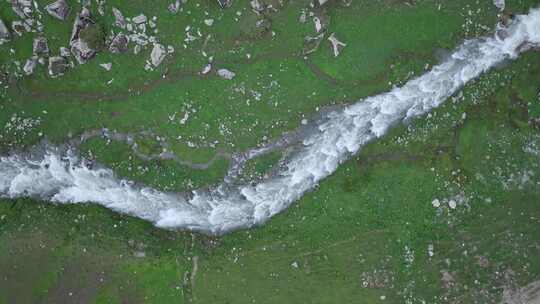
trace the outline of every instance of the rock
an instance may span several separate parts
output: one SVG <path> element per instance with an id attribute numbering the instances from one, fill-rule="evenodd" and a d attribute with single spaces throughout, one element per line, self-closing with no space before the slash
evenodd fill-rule
<path id="1" fill-rule="evenodd" d="M 53 78 L 55 78 L 62 75 L 66 72 L 68 68 L 68 64 L 67 60 L 63 57 L 59 56 L 49 57 L 48 74 Z"/>
<path id="2" fill-rule="evenodd" d="M 346 46 L 346 44 L 340 41 L 335 37 L 335 33 L 332 33 L 328 39 L 331 42 L 335 58 L 336 57 L 338 57 L 340 53 L 340 49 Z"/>
<path id="3" fill-rule="evenodd" d="M 217 72 L 218 76 L 219 76 L 224 79 L 230 80 L 234 78 L 236 75 L 235 73 L 229 70 L 225 69 L 219 69 Z"/>
<path id="4" fill-rule="evenodd" d="M 493 0 L 493 4 L 501 11 L 503 11 L 505 8 L 505 0 Z"/>
<path id="5" fill-rule="evenodd" d="M 65 57 L 65 58 L 70 57 L 71 53 L 69 49 L 65 47 L 60 47 L 59 52 L 60 52 L 60 56 Z"/>
<path id="6" fill-rule="evenodd" d="M 32 2 L 27 0 L 11 0 L 12 8 L 16 15 L 20 17 L 21 19 L 25 19 L 31 17 L 32 11 Z"/>
<path id="7" fill-rule="evenodd" d="M 132 22 L 136 24 L 142 24 L 147 22 L 147 17 L 143 14 L 141 14 L 137 16 L 132 18 Z"/>
<path id="8" fill-rule="evenodd" d="M 310 36 L 305 36 L 304 41 L 303 54 L 306 55 L 313 53 L 318 50 L 319 47 L 324 37 L 324 33 L 322 33 L 314 37 Z"/>
<path id="9" fill-rule="evenodd" d="M 169 4 L 168 9 L 171 13 L 175 14 L 178 13 L 178 12 L 180 8 L 181 4 L 182 3 L 178 0 L 173 3 Z"/>
<path id="10" fill-rule="evenodd" d="M 438 208 L 439 208 L 441 204 L 439 200 L 440 199 L 434 199 L 431 204 L 432 204 L 433 207 Z"/>
<path id="11" fill-rule="evenodd" d="M 13 21 L 11 25 L 12 25 L 12 29 L 18 36 L 22 36 L 24 33 L 29 32 L 31 31 L 31 27 L 26 23 L 21 21 Z"/>
<path id="12" fill-rule="evenodd" d="M 214 19 L 205 19 L 204 22 L 207 26 L 212 26 L 214 22 Z"/>
<path id="13" fill-rule="evenodd" d="M 212 66 L 213 65 L 209 64 L 205 66 L 201 72 L 202 75 L 206 75 L 207 74 L 211 71 L 212 67 Z"/>
<path id="14" fill-rule="evenodd" d="M 78 64 L 83 64 L 94 57 L 96 55 L 97 51 L 93 49 L 88 46 L 88 43 L 81 39 L 77 39 L 71 43 L 71 52 L 77 60 Z"/>
<path id="15" fill-rule="evenodd" d="M 112 68 L 112 63 L 108 62 L 110 63 L 103 63 L 99 65 L 107 71 L 110 71 Z"/>
<path id="16" fill-rule="evenodd" d="M 330 1 L 328 0 L 316 0 L 318 5 L 321 6 L 322 6 L 328 2 Z"/>
<path id="17" fill-rule="evenodd" d="M 138 251 L 134 253 L 134 257 L 139 258 L 145 258 L 146 256 L 145 252 L 141 251 Z"/>
<path id="18" fill-rule="evenodd" d="M 457 205 L 456 201 L 452 199 L 448 202 L 448 205 L 451 210 L 452 209 L 456 209 Z"/>
<path id="19" fill-rule="evenodd" d="M 231 6 L 232 2 L 232 0 L 217 0 L 219 5 L 223 8 L 226 8 Z"/>
<path id="20" fill-rule="evenodd" d="M 151 62 L 154 67 L 156 67 L 160 65 L 166 56 L 167 54 L 166 50 L 164 46 L 158 43 L 155 43 L 153 47 L 151 54 Z"/>
<path id="21" fill-rule="evenodd" d="M 9 30 L 3 21 L 3 20 L 0 19 L 0 45 L 4 42 L 10 40 L 11 36 Z"/>
<path id="22" fill-rule="evenodd" d="M 36 37 L 38 38 L 34 38 L 33 45 L 33 54 L 36 55 L 45 55 L 49 53 L 49 48 L 47 43 L 47 39 L 44 37 Z"/>
<path id="23" fill-rule="evenodd" d="M 26 75 L 31 75 L 33 74 L 37 64 L 37 59 L 38 58 L 34 57 L 27 60 L 23 68 L 23 72 L 24 71 Z"/>
<path id="24" fill-rule="evenodd" d="M 254 12 L 258 13 L 256 14 L 263 12 L 265 8 L 263 4 L 258 0 L 252 0 L 250 3 L 251 6 Z"/>
<path id="25" fill-rule="evenodd" d="M 113 53 L 124 53 L 128 51 L 128 46 L 129 40 L 128 38 L 125 34 L 121 33 L 117 35 L 113 38 L 113 39 L 109 46 L 109 51 Z"/>
<path id="26" fill-rule="evenodd" d="M 45 5 L 45 10 L 52 16 L 60 20 L 65 21 L 67 18 L 69 14 L 70 9 L 68 3 L 64 0 L 58 0 L 46 6 Z"/>
<path id="27" fill-rule="evenodd" d="M 115 18 L 115 25 L 123 29 L 125 28 L 127 23 L 126 22 L 125 18 L 120 10 L 114 7 L 112 9 L 113 14 Z"/>
<path id="28" fill-rule="evenodd" d="M 322 28 L 322 23 L 320 19 L 321 18 L 315 17 L 313 19 L 315 26 L 316 32 L 318 33 L 322 30 L 323 26 Z"/>

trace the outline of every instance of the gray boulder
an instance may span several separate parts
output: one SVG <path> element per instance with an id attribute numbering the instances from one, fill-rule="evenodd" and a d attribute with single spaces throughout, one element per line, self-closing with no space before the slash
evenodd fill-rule
<path id="1" fill-rule="evenodd" d="M 164 46 L 158 43 L 155 43 L 153 47 L 151 54 L 151 62 L 154 67 L 156 67 L 160 65 L 166 56 L 167 52 Z"/>
<path id="2" fill-rule="evenodd" d="M 128 45 L 129 41 L 128 37 L 124 34 L 120 33 L 114 37 L 110 45 L 109 46 L 109 51 L 113 53 L 124 53 L 128 51 Z"/>
<path id="3" fill-rule="evenodd" d="M 29 32 L 31 31 L 31 27 L 25 22 L 19 21 L 13 21 L 11 25 L 12 27 L 13 32 L 17 34 L 18 36 L 22 36 L 24 33 Z"/>
<path id="4" fill-rule="evenodd" d="M 24 71 L 26 75 L 31 75 L 34 73 L 37 63 L 37 58 L 35 57 L 28 59 L 23 67 L 23 71 Z"/>
<path id="5" fill-rule="evenodd" d="M 232 2 L 232 0 L 217 0 L 219 5 L 223 8 L 227 8 L 227 7 L 231 6 Z"/>
<path id="6" fill-rule="evenodd" d="M 127 23 L 126 22 L 125 18 L 120 10 L 114 7 L 112 9 L 113 14 L 115 18 L 115 25 L 123 29 L 125 28 Z"/>
<path id="7" fill-rule="evenodd" d="M 3 21 L 3 20 L 0 19 L 0 44 L 1 44 L 6 41 L 10 40 L 11 36 L 9 30 Z"/>
<path id="8" fill-rule="evenodd" d="M 79 64 L 83 64 L 94 57 L 96 55 L 97 51 L 93 49 L 88 46 L 87 42 L 81 39 L 77 39 L 71 43 L 71 52 L 74 56 Z"/>
<path id="9" fill-rule="evenodd" d="M 38 37 L 34 39 L 33 44 L 33 54 L 36 55 L 45 55 L 49 53 L 49 49 L 47 41 L 48 40 L 44 37 Z"/>
<path id="10" fill-rule="evenodd" d="M 52 16 L 60 20 L 65 21 L 67 18 L 69 14 L 70 9 L 68 3 L 64 0 L 58 0 L 54 2 L 49 4 L 50 5 L 45 6 L 46 11 Z"/>
<path id="11" fill-rule="evenodd" d="M 55 78 L 59 76 L 64 75 L 68 68 L 68 64 L 67 60 L 63 57 L 59 56 L 49 57 L 48 73 L 50 77 Z"/>

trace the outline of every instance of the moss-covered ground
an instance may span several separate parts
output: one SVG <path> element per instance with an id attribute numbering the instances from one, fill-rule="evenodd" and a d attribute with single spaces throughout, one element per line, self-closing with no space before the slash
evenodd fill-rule
<path id="1" fill-rule="evenodd" d="M 540 280 L 540 53 L 529 53 L 494 70 L 469 85 L 428 116 L 392 130 L 386 137 L 369 145 L 312 192 L 264 226 L 219 237 L 156 229 L 146 222 L 112 212 L 92 204 L 56 205 L 24 199 L 0 201 L 0 303 L 499 303 L 503 289 Z M 350 102 L 391 88 L 422 72 L 466 38 L 489 35 L 498 15 L 491 1 L 437 1 L 357 0 L 348 6 L 337 0 L 318 13 L 330 19 L 329 29 L 348 45 L 336 59 L 327 41 L 305 59 L 301 52 L 305 35 L 314 35 L 314 22 L 298 23 L 301 10 L 309 7 L 309 1 L 276 2 L 277 11 L 268 14 L 272 30 L 262 33 L 251 27 L 258 18 L 249 8 L 248 1 L 234 1 L 232 7 L 222 11 L 214 1 L 188 1 L 178 16 L 167 12 L 169 1 L 107 1 L 107 5 L 120 7 L 126 16 L 158 16 L 159 39 L 177 50 L 155 71 L 143 70 L 150 48 L 137 55 L 101 53 L 89 63 L 73 68 L 62 78 L 50 79 L 41 65 L 35 75 L 18 79 L 9 78 L 0 95 L 0 151 L 29 147 L 43 137 L 59 143 L 85 131 L 104 127 L 122 132 L 150 131 L 169 143 L 174 153 L 193 163 L 210 161 L 219 151 L 238 152 L 300 126 L 301 119 L 313 117 L 319 107 Z M 81 151 L 112 167 L 118 175 L 166 189 L 181 190 L 214 184 L 226 173 L 227 159 L 218 159 L 206 170 L 195 170 L 170 162 L 140 160 L 127 145 L 96 139 L 83 144 Z M 238 75 L 230 82 L 211 74 L 204 76 L 198 74 L 209 60 L 202 55 L 203 37 L 184 48 L 185 29 L 188 25 L 210 36 L 203 50 L 214 59 L 214 67 L 231 69 Z M 26 35 L 0 47 L 0 66 L 9 72 L 13 58 L 22 60 L 30 57 L 32 34 Z M 52 54 L 65 45 L 75 16 L 73 11 L 66 23 L 50 18 L 44 21 Z M 261 176 L 280 160 L 280 154 L 273 154 L 249 164 L 246 176 Z M 516 13 L 540 4 L 534 0 L 508 1 L 507 6 Z M 149 153 L 159 148 L 154 137 L 137 137 L 141 149 Z M 9 23 L 15 17 L 5 2 L 0 7 L 0 17 Z M 30 129 L 5 127 L 30 118 Z M 98 63 L 113 62 L 113 70 L 105 71 Z M 112 24 L 110 10 L 101 23 Z M 216 19 L 211 27 L 203 23 L 208 18 Z M 190 113 L 184 124 L 179 121 Z"/>

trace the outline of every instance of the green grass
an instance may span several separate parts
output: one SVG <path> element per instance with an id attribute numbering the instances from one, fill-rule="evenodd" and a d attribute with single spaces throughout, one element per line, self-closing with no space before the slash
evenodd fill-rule
<path id="1" fill-rule="evenodd" d="M 539 156 L 524 149 L 535 142 L 540 148 L 540 138 L 534 120 L 540 117 L 540 54 L 531 53 L 478 79 L 430 115 L 392 130 L 385 138 L 372 143 L 306 196 L 263 226 L 220 237 L 156 229 L 148 223 L 90 204 L 58 205 L 25 199 L 0 201 L 0 303 L 73 302 L 82 303 L 308 303 L 498 303 L 503 286 L 513 283 L 522 286 L 540 278 L 540 233 Z M 59 79 L 47 79 L 44 67 L 0 93 L 0 127 L 15 114 L 27 118 L 42 118 L 39 125 L 23 135 L 0 130 L 0 151 L 34 145 L 42 134 L 56 143 L 86 130 L 105 127 L 124 132 L 149 131 L 166 140 L 178 157 L 194 162 L 208 162 L 218 150 L 229 152 L 242 151 L 261 142 L 264 135 L 271 139 L 297 127 L 303 118 L 313 116 L 319 107 L 350 102 L 386 90 L 422 72 L 426 63 L 436 64 L 438 49 L 453 49 L 462 39 L 490 33 L 480 27 L 462 28 L 466 19 L 474 19 L 473 24 L 494 25 L 496 13 L 490 2 L 453 1 L 438 8 L 438 1 L 419 1 L 410 7 L 401 1 L 356 1 L 348 8 L 336 1 L 326 12 L 331 21 L 329 31 L 348 44 L 339 58 L 334 58 L 326 40 L 307 63 L 299 54 L 305 34 L 314 34 L 313 23 L 300 24 L 297 20 L 307 1 L 290 1 L 279 11 L 268 15 L 275 37 L 241 35 L 254 17 L 245 1 L 236 1 L 230 9 L 222 10 L 212 1 L 186 3 L 183 14 L 173 15 L 166 12 L 167 1 L 107 1 L 128 15 L 157 15 L 161 41 L 177 50 L 157 71 L 147 72 L 142 69 L 150 48 L 137 55 L 100 53 L 91 63 L 78 66 Z M 141 161 L 126 144 L 93 139 L 79 149 L 114 170 L 116 175 L 167 190 L 187 190 L 220 182 L 229 164 L 222 159 L 206 170 L 193 170 L 172 162 Z M 212 35 L 206 50 L 215 57 L 214 66 L 229 68 L 238 74 L 233 81 L 195 75 L 207 62 L 200 52 L 202 41 L 197 40 L 185 50 L 182 45 L 184 29 L 188 24 Z M 76 8 L 65 23 L 45 16 L 46 34 L 53 53 L 66 43 Z M 6 67 L 12 58 L 25 59 L 30 55 L 31 34 L 0 48 L 0 66 Z M 245 175 L 263 175 L 279 161 L 281 154 L 275 153 L 250 162 Z M 156 153 L 161 149 L 154 137 L 140 137 L 136 140 L 144 153 Z M 539 1 L 506 1 L 509 9 L 522 12 Z M 445 200 L 463 193 L 467 199 L 454 210 L 448 208 Z M 452 288 L 446 288 L 440 278 L 446 270 L 456 279 Z M 9 23 L 14 18 L 10 10 L 0 10 L 0 17 Z M 97 64 L 112 61 L 114 70 L 107 72 Z M 113 22 L 109 11 L 100 20 L 104 25 Z M 504 277 L 510 268 L 515 273 L 513 282 Z M 443 202 L 439 209 L 430 204 L 435 197 Z M 212 28 L 203 24 L 205 18 L 215 18 Z M 193 274 L 193 257 L 198 257 L 197 274 Z M 428 257 L 428 246 L 433 245 L 435 255 Z M 9 48 L 16 49 L 16 56 L 9 55 Z M 520 179 L 526 172 L 529 181 Z M 190 118 L 180 122 L 187 112 Z M 488 264 L 477 263 L 483 257 Z"/>

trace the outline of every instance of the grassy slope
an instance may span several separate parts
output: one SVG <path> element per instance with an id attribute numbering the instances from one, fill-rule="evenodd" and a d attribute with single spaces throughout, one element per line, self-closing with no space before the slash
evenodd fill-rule
<path id="1" fill-rule="evenodd" d="M 389 136 L 369 146 L 289 210 L 269 222 L 266 226 L 218 238 L 153 229 L 149 224 L 90 205 L 52 206 L 23 200 L 0 203 L 0 303 L 70 302 L 127 303 L 252 303 L 347 303 L 351 302 L 378 303 L 384 294 L 388 303 L 429 302 L 493 303 L 507 282 L 502 274 L 511 268 L 520 286 L 540 277 L 538 223 L 539 219 L 538 157 L 523 150 L 530 142 L 540 144 L 538 128 L 527 122 L 540 116 L 539 54 L 528 54 L 504 69 L 498 70 L 467 87 L 459 103 L 450 102 L 426 118 L 393 130 Z M 249 147 L 265 134 L 274 136 L 298 124 L 299 114 L 312 112 L 317 105 L 350 100 L 389 88 L 388 81 L 399 82 L 411 71 L 420 72 L 426 62 L 434 62 L 434 48 L 450 48 L 464 36 L 461 2 L 437 12 L 430 0 L 411 8 L 389 1 L 364 1 L 351 10 L 335 8 L 330 11 L 337 35 L 351 45 L 336 61 L 325 47 L 315 54 L 311 61 L 337 80 L 337 86 L 315 78 L 300 58 L 281 59 L 281 54 L 267 60 L 229 65 L 239 73 L 237 82 L 256 87 L 257 80 L 285 64 L 287 72 L 278 77 L 282 86 L 267 97 L 282 101 L 278 108 L 247 107 L 242 96 L 223 101 L 223 92 L 231 85 L 218 79 L 187 79 L 160 84 L 159 89 L 118 102 L 80 102 L 49 93 L 76 86 L 81 92 L 125 90 L 126 85 L 152 80 L 156 75 L 145 73 L 114 77 L 127 82 L 106 88 L 98 81 L 79 82 L 87 75 L 111 76 L 95 68 L 96 62 L 81 67 L 59 81 L 38 78 L 23 83 L 30 91 L 45 92 L 42 98 L 26 99 L 9 91 L 0 116 L 5 121 L 15 112 L 38 113 L 46 108 L 49 113 L 41 128 L 48 136 L 60 140 L 67 132 L 102 126 L 130 130 L 144 126 L 166 136 L 199 136 L 204 124 L 237 112 L 262 122 L 250 132 L 241 133 L 251 122 L 230 123 L 235 136 L 220 138 L 213 126 L 205 135 L 234 143 L 236 147 Z M 160 123 L 173 109 L 178 96 L 187 96 L 200 106 L 197 117 L 183 129 Z M 253 54 L 296 52 L 301 33 L 282 44 L 248 43 Z M 430 206 L 433 199 L 450 197 L 462 192 L 470 199 L 455 210 Z M 110 164 L 126 162 L 125 148 L 103 146 L 101 159 Z M 526 169 L 536 173 L 527 184 L 514 183 L 512 177 Z M 280 14 L 291 23 L 279 23 L 276 32 L 296 24 L 296 15 L 286 10 Z M 440 271 L 449 271 L 456 280 L 451 289 L 443 287 Z M 364 288 L 362 282 L 367 276 L 378 277 L 377 288 Z M 152 175 L 145 178 L 165 187 L 172 177 L 156 178 Z M 198 270 L 191 282 L 192 256 L 198 256 Z M 179 147 L 186 157 L 195 160 L 199 152 Z M 180 68 L 189 67 L 177 53 L 177 61 L 169 63 Z M 143 2 L 133 1 L 133 15 L 146 6 Z M 279 119 L 285 122 L 267 133 L 271 122 Z M 492 11 L 482 13 L 478 18 L 492 21 Z M 523 7 L 535 2 L 515 1 L 508 4 Z M 216 27 L 223 40 L 232 32 Z M 134 68 L 128 64 L 141 65 L 140 61 L 126 60 L 125 69 Z M 428 244 L 434 247 L 434 257 L 427 257 Z M 163 22 L 181 22 L 176 19 L 162 17 Z M 136 252 L 145 252 L 145 258 L 133 257 Z M 112 111 L 126 113 L 111 119 Z M 316 87 L 316 97 L 305 97 Z M 239 60 L 234 53 L 224 60 Z M 204 175 L 216 176 L 214 168 Z M 419 34 L 420 28 L 436 23 Z M 481 256 L 489 263 L 478 264 Z M 236 7 L 222 14 L 234 14 Z"/>

